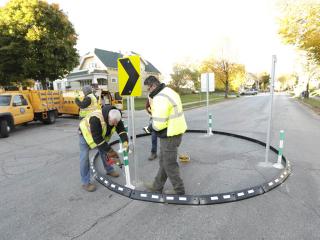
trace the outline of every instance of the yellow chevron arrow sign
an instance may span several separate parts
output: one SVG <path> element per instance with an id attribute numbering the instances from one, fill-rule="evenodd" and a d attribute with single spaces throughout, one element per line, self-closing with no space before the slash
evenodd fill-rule
<path id="1" fill-rule="evenodd" d="M 140 69 L 140 57 L 135 55 L 123 58 L 119 58 L 118 61 L 118 66 L 119 92 L 121 96 L 141 96 L 142 94 L 142 87 Z"/>

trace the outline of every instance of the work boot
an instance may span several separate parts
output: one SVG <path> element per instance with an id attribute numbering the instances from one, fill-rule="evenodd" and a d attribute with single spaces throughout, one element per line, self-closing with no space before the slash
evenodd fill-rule
<path id="1" fill-rule="evenodd" d="M 151 161 L 157 158 L 157 154 L 152 152 L 148 159 L 149 160 Z"/>
<path id="2" fill-rule="evenodd" d="M 107 174 L 107 175 L 115 178 L 119 177 L 119 173 L 115 171 L 113 171 L 108 173 Z"/>
<path id="3" fill-rule="evenodd" d="M 86 184 L 82 185 L 82 188 L 87 191 L 90 192 L 94 192 L 96 190 L 96 186 L 94 184 L 90 183 L 88 184 Z"/>
<path id="4" fill-rule="evenodd" d="M 184 190 L 183 192 L 179 192 L 179 193 L 172 189 L 167 189 L 169 190 L 164 190 L 164 194 L 169 195 L 185 195 L 185 194 Z"/>
<path id="5" fill-rule="evenodd" d="M 161 193 L 161 191 L 155 189 L 153 183 L 148 182 L 144 182 L 143 184 L 146 189 L 151 192 L 157 193 Z"/>

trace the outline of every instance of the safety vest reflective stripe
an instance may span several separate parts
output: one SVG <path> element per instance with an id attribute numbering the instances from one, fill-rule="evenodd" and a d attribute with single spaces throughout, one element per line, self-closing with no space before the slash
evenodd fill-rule
<path id="1" fill-rule="evenodd" d="M 99 146 L 105 143 L 106 141 L 105 140 L 100 143 L 96 145 Z"/>
<path id="2" fill-rule="evenodd" d="M 171 89 L 166 87 L 158 94 L 153 98 L 153 103 L 156 109 L 153 109 L 152 113 L 152 117 L 153 121 L 152 124 L 153 128 L 157 131 L 161 131 L 163 129 L 167 128 L 167 136 L 172 136 L 184 133 L 187 127 L 185 122 L 184 115 L 180 98 L 178 94 Z M 165 109 L 165 105 L 168 109 L 166 113 Z M 162 116 L 166 114 L 168 116 Z"/>
<path id="3" fill-rule="evenodd" d="M 165 122 L 169 119 L 173 119 L 178 118 L 185 115 L 183 114 L 185 113 L 181 112 L 179 113 L 175 113 L 172 115 L 171 115 L 167 118 L 153 117 L 153 120 L 161 122 Z"/>
<path id="4" fill-rule="evenodd" d="M 167 98 L 172 105 L 176 114 L 177 113 L 179 112 L 178 107 L 175 101 L 169 96 L 163 93 L 159 93 L 158 95 L 159 97 L 161 96 Z"/>
<path id="5" fill-rule="evenodd" d="M 169 119 L 167 118 L 153 117 L 152 118 L 154 121 L 165 122 Z"/>

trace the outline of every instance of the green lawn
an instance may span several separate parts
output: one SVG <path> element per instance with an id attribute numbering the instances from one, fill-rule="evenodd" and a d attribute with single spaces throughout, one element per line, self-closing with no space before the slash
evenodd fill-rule
<path id="1" fill-rule="evenodd" d="M 206 93 L 200 93 L 198 94 L 189 94 L 181 95 L 181 100 L 184 106 L 184 109 L 187 109 L 206 105 Z M 141 110 L 145 109 L 145 105 L 146 99 L 145 97 L 135 97 L 134 102 L 135 100 L 135 110 Z M 224 95 L 220 93 L 210 93 L 209 96 L 209 102 L 210 104 L 225 100 L 224 99 Z M 124 98 L 124 109 L 127 109 L 127 100 L 128 99 Z"/>
<path id="2" fill-rule="evenodd" d="M 300 102 L 301 101 L 310 107 L 317 112 L 320 113 L 320 99 L 312 98 L 299 98 Z"/>

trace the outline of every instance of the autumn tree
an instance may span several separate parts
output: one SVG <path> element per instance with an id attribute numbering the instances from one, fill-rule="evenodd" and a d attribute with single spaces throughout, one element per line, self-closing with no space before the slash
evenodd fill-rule
<path id="1" fill-rule="evenodd" d="M 4 7 L 0 8 L 0 56 L 1 60 L 0 65 L 0 84 L 4 85 L 16 80 L 21 81 L 28 79 L 40 80 L 44 84 L 46 79 L 53 80 L 64 77 L 67 74 L 78 64 L 79 56 L 75 47 L 77 39 L 77 35 L 73 26 L 65 13 L 61 10 L 57 4 L 49 4 L 45 1 L 39 0 L 10 0 Z"/>
<path id="2" fill-rule="evenodd" d="M 293 90 L 294 86 L 298 83 L 298 75 L 297 77 L 296 73 L 290 73 L 286 74 L 282 74 L 276 79 L 280 82 L 281 86 L 280 88 L 283 90 L 288 89 Z"/>
<path id="3" fill-rule="evenodd" d="M 298 49 L 306 51 L 308 55 L 308 57 L 320 63 L 320 26 L 319 22 L 320 16 L 320 3 L 317 1 L 290 1 L 282 1 L 285 3 L 281 6 L 282 8 L 282 14 L 279 20 L 279 34 L 283 39 L 285 43 L 291 44 L 297 47 Z"/>
<path id="4" fill-rule="evenodd" d="M 310 85 L 310 81 L 314 78 L 318 78 L 319 80 L 320 74 L 318 62 L 316 62 L 312 60 L 308 59 L 305 63 L 304 66 L 304 70 L 306 74 L 307 78 L 306 81 L 307 81 L 305 90 L 306 92 L 305 97 L 308 98 L 309 96 Z"/>
<path id="5" fill-rule="evenodd" d="M 245 80 L 245 73 L 246 73 L 244 65 L 235 63 L 227 60 L 225 59 L 216 59 L 212 58 L 204 61 L 203 62 L 201 66 L 201 72 L 214 72 L 215 76 L 215 81 L 217 90 L 218 89 L 222 89 L 225 93 L 225 98 L 227 98 L 230 90 L 233 90 L 238 91 L 239 87 Z"/>

